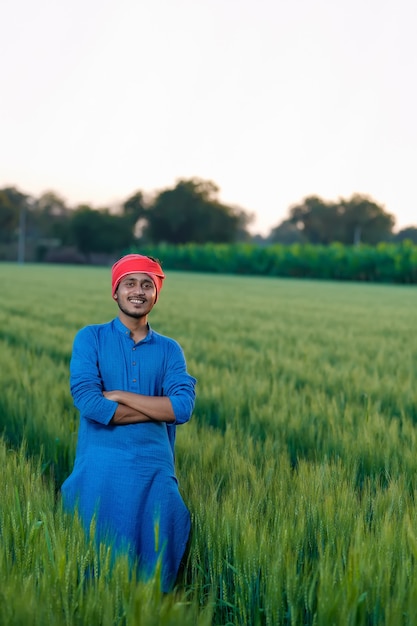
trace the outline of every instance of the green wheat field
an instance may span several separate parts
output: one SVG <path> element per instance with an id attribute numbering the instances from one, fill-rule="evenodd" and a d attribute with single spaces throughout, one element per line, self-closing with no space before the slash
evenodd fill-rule
<path id="1" fill-rule="evenodd" d="M 72 468 L 79 419 L 69 394 L 68 369 L 73 336 L 83 325 L 107 321 L 118 313 L 111 296 L 109 268 L 0 264 L 1 296 L 0 307 L 0 468 L 0 625 L 72 626 L 351 625 L 412 625 L 417 623 L 417 288 L 411 287 L 170 272 L 150 321 L 155 330 L 178 339 L 185 351 L 189 372 L 198 379 L 196 407 L 191 421 L 177 430 L 176 460 L 180 489 L 192 515 L 193 532 L 185 567 L 174 593 L 161 595 L 157 578 L 145 584 L 131 578 L 127 563 L 121 558 L 111 568 L 109 550 L 86 540 L 77 519 L 62 513 L 59 487 Z"/>

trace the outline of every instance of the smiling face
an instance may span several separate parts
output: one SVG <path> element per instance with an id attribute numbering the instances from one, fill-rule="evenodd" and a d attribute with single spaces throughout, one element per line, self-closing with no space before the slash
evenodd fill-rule
<path id="1" fill-rule="evenodd" d="M 121 279 L 114 297 L 118 304 L 121 313 L 131 318 L 139 319 L 147 316 L 152 309 L 155 303 L 157 295 L 155 284 L 147 274 L 141 273 L 134 273 L 126 276 Z"/>

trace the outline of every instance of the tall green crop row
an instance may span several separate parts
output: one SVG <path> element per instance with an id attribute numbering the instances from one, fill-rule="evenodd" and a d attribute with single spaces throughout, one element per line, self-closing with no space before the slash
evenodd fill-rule
<path id="1" fill-rule="evenodd" d="M 193 518 L 193 531 L 186 564 L 175 593 L 162 598 L 156 581 L 145 586 L 133 580 L 123 559 L 111 570 L 104 545 L 99 553 L 84 536 L 77 520 L 62 513 L 58 488 L 73 464 L 78 418 L 68 390 L 68 368 L 73 334 L 84 324 L 109 320 L 117 312 L 110 296 L 109 269 L 0 265 L 0 276 L 9 296 L 0 304 L 0 403 L 0 462 L 5 469 L 1 495 L 0 542 L 0 624 L 263 624 L 268 625 L 413 624 L 417 613 L 417 513 L 415 499 L 417 468 L 415 423 L 417 419 L 415 314 L 417 295 L 413 287 L 332 283 L 167 272 L 167 280 L 150 320 L 155 329 L 178 339 L 184 348 L 190 372 L 198 378 L 196 410 L 191 422 L 177 430 L 177 468 L 180 486 Z"/>
<path id="2" fill-rule="evenodd" d="M 185 244 L 180 246 L 164 245 L 153 247 L 141 248 L 141 252 L 163 259 L 165 269 L 251 275 L 265 275 L 282 277 L 360 281 L 417 284 L 417 246 L 408 241 L 401 244 L 382 243 L 375 246 L 364 245 L 358 246 L 347 246 L 337 243 L 326 246 L 305 244 L 259 246 L 254 244 Z"/>
<path id="3" fill-rule="evenodd" d="M 29 450 L 23 445 L 18 449 L 11 449 L 4 440 L 0 440 L 0 461 L 2 469 L 0 524 L 0 619 L 1 625 L 26 626 L 30 624 L 72 625 L 99 624 L 105 626 L 117 624 L 141 624 L 175 626 L 179 623 L 189 625 L 208 625 L 210 616 L 202 612 L 197 615 L 197 607 L 180 601 L 175 596 L 163 597 L 156 583 L 143 584 L 136 581 L 131 575 L 127 561 L 120 557 L 112 566 L 110 551 L 104 545 L 97 549 L 93 542 L 87 540 L 77 519 L 70 519 L 64 513 L 55 495 L 52 483 L 44 478 L 41 459 L 34 461 L 28 457 Z"/>

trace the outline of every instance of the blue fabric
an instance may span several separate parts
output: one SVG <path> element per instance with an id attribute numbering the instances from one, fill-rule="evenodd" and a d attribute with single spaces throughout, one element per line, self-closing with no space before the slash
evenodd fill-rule
<path id="1" fill-rule="evenodd" d="M 70 382 L 74 403 L 81 414 L 76 455 L 73 471 L 61 487 L 64 504 L 68 510 L 78 509 L 87 533 L 94 515 L 97 540 L 111 541 L 116 550 L 126 550 L 139 561 L 140 571 L 147 576 L 152 574 L 160 558 L 162 565 L 162 587 L 165 592 L 172 588 L 185 550 L 190 530 L 190 516 L 179 492 L 174 463 L 175 426 L 189 421 L 194 405 L 196 380 L 188 374 L 182 349 L 176 341 L 159 334 L 149 328 L 146 338 L 136 344 L 130 336 L 130 330 L 117 318 L 106 324 L 88 326 L 79 331 L 75 337 L 70 367 Z M 104 398 L 102 392 L 116 389 L 154 396 L 168 396 L 172 404 L 176 420 L 174 424 L 154 422 L 125 425 L 109 425 L 117 407 L 116 402 Z"/>

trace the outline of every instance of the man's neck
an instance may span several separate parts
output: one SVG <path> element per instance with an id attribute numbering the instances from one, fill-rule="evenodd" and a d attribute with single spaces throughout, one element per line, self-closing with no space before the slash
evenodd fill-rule
<path id="1" fill-rule="evenodd" d="M 145 338 L 148 332 L 148 325 L 147 316 L 142 317 L 138 318 L 133 318 L 124 314 L 120 311 L 119 316 L 120 321 L 130 330 L 130 336 L 136 343 L 142 339 Z"/>

